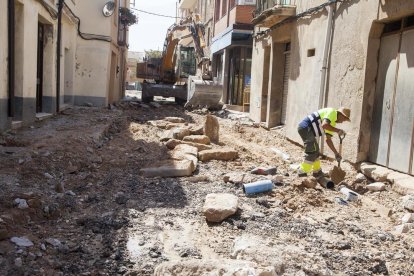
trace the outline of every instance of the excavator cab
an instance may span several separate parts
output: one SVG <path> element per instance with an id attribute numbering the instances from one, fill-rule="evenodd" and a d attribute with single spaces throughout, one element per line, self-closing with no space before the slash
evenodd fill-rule
<path id="1" fill-rule="evenodd" d="M 179 48 L 179 59 L 177 63 L 177 77 L 178 75 L 180 79 L 185 79 L 184 81 L 186 82 L 188 77 L 196 74 L 196 62 L 195 51 L 193 47 L 188 47 L 182 46 L 180 47 Z"/>

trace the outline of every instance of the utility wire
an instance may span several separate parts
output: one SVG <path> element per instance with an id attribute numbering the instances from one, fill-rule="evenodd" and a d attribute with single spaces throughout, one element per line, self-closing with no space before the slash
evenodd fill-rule
<path id="1" fill-rule="evenodd" d="M 112 38 L 108 36 L 94 34 L 84 33 L 80 31 L 80 28 L 81 20 L 70 8 L 65 2 L 64 4 L 65 6 L 69 11 L 77 20 L 78 21 L 77 28 L 78 34 L 82 39 L 87 40 L 96 40 L 100 41 L 111 42 L 112 40 Z"/>
<path id="2" fill-rule="evenodd" d="M 131 8 L 129 9 L 135 10 L 139 12 L 140 12 L 156 16 L 165 17 L 169 18 L 180 19 L 180 17 L 166 15 L 150 12 L 142 10 L 135 8 Z"/>

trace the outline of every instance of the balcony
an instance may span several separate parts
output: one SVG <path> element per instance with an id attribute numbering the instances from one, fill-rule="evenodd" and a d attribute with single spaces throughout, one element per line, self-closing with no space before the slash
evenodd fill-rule
<path id="1" fill-rule="evenodd" d="M 262 27 L 270 27 L 274 25 L 291 16 L 296 15 L 296 0 L 273 0 L 274 7 L 266 7 L 258 5 L 257 7 L 260 12 L 256 14 L 252 21 L 255 26 Z"/>
<path id="2" fill-rule="evenodd" d="M 180 0 L 179 3 L 179 8 L 182 9 L 187 9 L 191 8 L 196 5 L 196 0 Z"/>

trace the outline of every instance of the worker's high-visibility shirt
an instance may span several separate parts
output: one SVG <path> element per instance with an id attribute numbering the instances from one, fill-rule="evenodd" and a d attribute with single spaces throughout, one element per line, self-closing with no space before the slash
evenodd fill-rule
<path id="1" fill-rule="evenodd" d="M 304 128 L 310 127 L 315 137 L 319 137 L 324 135 L 326 134 L 332 136 L 333 132 L 328 130 L 324 130 L 322 127 L 322 121 L 327 120 L 333 128 L 334 127 L 336 126 L 337 116 L 337 110 L 333 108 L 323 108 L 325 109 L 321 109 L 316 112 L 314 112 L 306 117 L 304 119 L 299 125 L 299 127 Z"/>

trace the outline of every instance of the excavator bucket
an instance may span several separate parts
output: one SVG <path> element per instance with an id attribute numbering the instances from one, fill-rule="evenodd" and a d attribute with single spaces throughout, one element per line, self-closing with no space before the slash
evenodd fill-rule
<path id="1" fill-rule="evenodd" d="M 220 101 L 222 97 L 223 89 L 223 85 L 214 82 L 210 80 L 203 80 L 198 77 L 194 76 L 190 76 L 188 79 L 187 90 L 187 102 L 184 107 L 189 107 L 193 108 L 198 107 L 205 107 L 211 109 L 218 109 L 222 107 Z"/>

